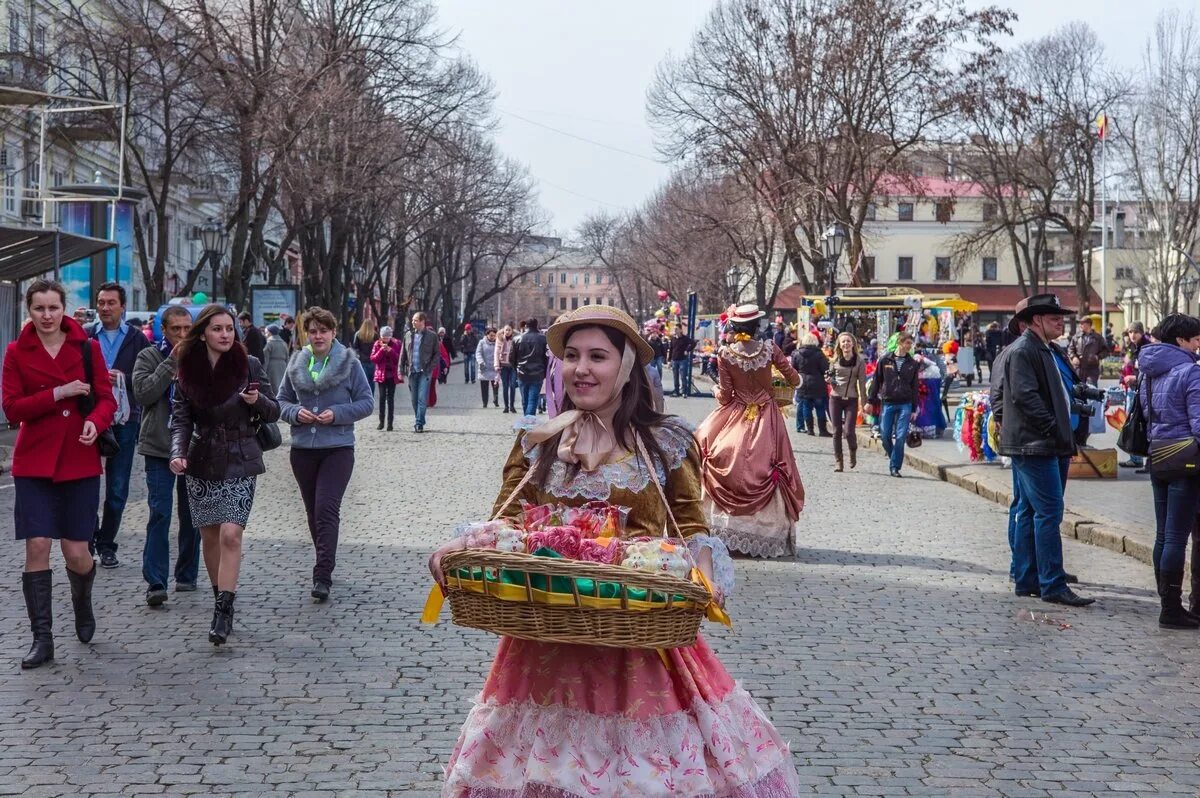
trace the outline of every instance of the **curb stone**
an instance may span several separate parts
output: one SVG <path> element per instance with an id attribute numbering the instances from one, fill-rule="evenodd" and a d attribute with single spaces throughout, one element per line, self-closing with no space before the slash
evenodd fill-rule
<path id="1" fill-rule="evenodd" d="M 1067 506 L 1060 530 L 1062 536 L 1120 553 L 1147 564 L 1152 563 L 1152 542 L 1120 526 L 1101 519 L 1092 519 L 1077 512 L 1078 508 Z M 955 465 L 940 464 L 906 449 L 905 464 L 916 470 L 1003 506 L 1011 504 L 1011 492 L 987 483 L 984 476 L 973 471 L 971 464 Z M 860 447 L 882 453 L 882 446 L 878 439 L 873 439 L 869 428 L 856 430 Z"/>

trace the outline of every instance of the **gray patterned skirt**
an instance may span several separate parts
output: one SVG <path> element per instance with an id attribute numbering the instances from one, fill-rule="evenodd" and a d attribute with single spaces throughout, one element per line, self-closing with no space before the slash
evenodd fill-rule
<path id="1" fill-rule="evenodd" d="M 186 476 L 186 486 L 192 522 L 197 528 L 228 523 L 246 527 L 254 501 L 256 477 L 243 477 L 217 481 L 207 480 Z"/>

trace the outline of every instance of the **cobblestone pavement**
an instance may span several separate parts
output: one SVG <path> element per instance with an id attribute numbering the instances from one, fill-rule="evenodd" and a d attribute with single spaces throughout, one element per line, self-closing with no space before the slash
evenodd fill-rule
<path id="1" fill-rule="evenodd" d="M 217 651 L 204 638 L 211 613 L 208 593 L 176 594 L 158 611 L 144 606 L 139 564 L 146 512 L 139 488 L 121 535 L 121 568 L 100 573 L 97 585 L 100 630 L 89 648 L 73 640 L 62 564 L 56 565 L 57 662 L 23 674 L 17 663 L 29 640 L 19 587 L 21 550 L 12 540 L 1 541 L 0 614 L 0 794 L 43 795 L 109 794 L 436 795 L 441 767 L 490 661 L 495 639 L 447 624 L 421 628 L 417 619 L 428 585 L 423 560 L 457 520 L 483 516 L 497 491 L 501 461 L 511 445 L 510 416 L 478 409 L 476 388 L 451 384 L 423 437 L 362 424 L 332 601 L 321 607 L 307 597 L 311 556 L 298 495 L 283 450 L 271 454 L 248 534 L 232 644 Z M 1071 629 L 1016 619 L 1020 610 L 1046 611 L 1050 605 L 1009 595 L 1003 509 L 931 478 L 888 479 L 882 458 L 869 453 L 856 472 L 834 476 L 826 440 L 795 438 L 808 492 L 797 561 L 739 562 L 739 587 L 731 603 L 736 629 L 706 632 L 730 670 L 758 697 L 792 745 L 805 791 L 836 795 L 1050 796 L 1200 794 L 1198 637 L 1158 631 L 1146 566 L 1103 549 L 1067 542 L 1067 561 L 1100 603 L 1089 610 L 1053 610 Z M 671 407 L 697 422 L 713 406 L 709 399 L 671 400 Z M 11 490 L 0 490 L 0 517 L 11 518 Z"/>

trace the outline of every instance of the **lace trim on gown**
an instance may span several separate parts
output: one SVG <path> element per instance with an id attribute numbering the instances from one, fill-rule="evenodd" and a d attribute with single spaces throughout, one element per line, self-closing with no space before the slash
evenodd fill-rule
<path id="1" fill-rule="evenodd" d="M 769 558 L 795 555 L 795 522 L 788 517 L 782 495 L 777 488 L 769 503 L 756 514 L 743 516 L 731 515 L 719 507 L 709 496 L 705 495 L 702 501 L 704 513 L 709 523 L 710 533 L 724 541 L 730 550 L 740 552 L 751 556 Z"/>
<path id="2" fill-rule="evenodd" d="M 718 537 L 705 534 L 695 534 L 688 537 L 685 542 L 689 551 L 696 557 L 700 549 L 707 547 L 712 550 L 713 578 L 714 584 L 726 598 L 732 595 L 735 584 L 735 574 L 734 565 L 725 542 Z"/>
<path id="3" fill-rule="evenodd" d="M 614 488 L 637 493 L 647 488 L 650 483 L 649 473 L 638 457 L 629 456 L 617 462 L 606 464 L 591 472 L 578 470 L 568 484 L 568 465 L 557 459 L 552 465 L 544 489 L 558 498 L 608 501 Z M 687 427 L 661 426 L 655 432 L 655 438 L 666 456 L 671 471 L 679 468 L 685 460 L 694 440 L 691 430 Z M 540 444 L 527 444 L 523 438 L 522 443 L 527 461 L 531 464 L 536 461 L 540 451 Z M 661 466 L 656 463 L 658 478 L 664 485 L 667 481 L 667 474 Z"/>
<path id="4" fill-rule="evenodd" d="M 737 342 L 723 346 L 719 351 L 719 356 L 726 362 L 748 372 L 754 372 L 770 364 L 772 360 L 774 345 L 773 341 L 763 341 L 757 350 L 749 351 L 745 343 Z"/>
<path id="5" fill-rule="evenodd" d="M 661 798 L 688 796 L 695 798 L 792 798 L 798 791 L 788 746 L 752 698 L 740 685 L 722 701 L 712 704 L 697 699 L 690 709 L 644 720 L 617 715 L 597 715 L 555 704 L 543 705 L 527 701 L 504 704 L 477 702 L 466 721 L 442 795 L 471 798 L 566 798 L 621 795 Z"/>

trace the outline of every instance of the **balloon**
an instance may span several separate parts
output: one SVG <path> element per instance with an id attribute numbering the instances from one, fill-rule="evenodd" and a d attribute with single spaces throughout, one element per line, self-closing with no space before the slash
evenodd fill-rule
<path id="1" fill-rule="evenodd" d="M 669 295 L 669 293 L 665 290 L 660 290 L 657 292 L 657 296 L 660 301 L 666 301 Z"/>
<path id="2" fill-rule="evenodd" d="M 670 310 L 671 314 L 675 315 L 679 315 L 681 312 L 681 308 L 680 304 L 676 301 L 671 303 Z"/>
<path id="3" fill-rule="evenodd" d="M 723 324 L 727 323 L 729 317 L 727 313 L 722 313 L 719 317 L 719 323 Z"/>
<path id="4" fill-rule="evenodd" d="M 193 304 L 198 305 L 203 305 L 208 303 L 208 299 L 207 295 L 203 292 L 196 292 L 192 298 Z"/>
<path id="5" fill-rule="evenodd" d="M 664 311 L 660 309 L 656 311 L 655 316 L 658 318 L 662 318 L 666 315 Z"/>

